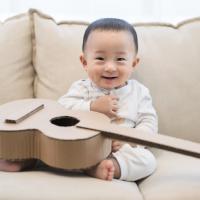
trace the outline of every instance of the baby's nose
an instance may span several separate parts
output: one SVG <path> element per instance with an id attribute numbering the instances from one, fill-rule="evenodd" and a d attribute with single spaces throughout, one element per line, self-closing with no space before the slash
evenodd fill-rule
<path id="1" fill-rule="evenodd" d="M 109 71 L 110 72 L 116 71 L 116 67 L 114 63 L 107 63 L 105 67 L 105 71 Z"/>

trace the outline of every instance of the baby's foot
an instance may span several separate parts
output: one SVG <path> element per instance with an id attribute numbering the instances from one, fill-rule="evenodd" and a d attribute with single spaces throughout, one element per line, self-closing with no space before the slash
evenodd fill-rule
<path id="1" fill-rule="evenodd" d="M 1 160 L 0 161 L 0 171 L 13 172 L 18 172 L 24 169 L 31 168 L 35 166 L 36 160 L 34 159 L 27 159 L 29 160 L 17 161 Z"/>
<path id="2" fill-rule="evenodd" d="M 18 172 L 19 171 L 22 169 L 23 165 L 21 162 L 15 162 L 4 160 L 0 160 L 0 171 L 14 172 Z"/>
<path id="3" fill-rule="evenodd" d="M 86 171 L 87 174 L 93 177 L 94 177 L 105 180 L 107 180 L 111 181 L 113 179 L 115 170 L 114 164 L 112 160 L 104 160 L 102 161 L 95 167 Z"/>

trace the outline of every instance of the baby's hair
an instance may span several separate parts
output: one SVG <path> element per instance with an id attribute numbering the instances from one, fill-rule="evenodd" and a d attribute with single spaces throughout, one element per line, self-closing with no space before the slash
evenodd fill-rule
<path id="1" fill-rule="evenodd" d="M 115 18 L 103 18 L 95 21 L 88 26 L 85 32 L 83 37 L 82 50 L 83 52 L 85 49 L 85 48 L 88 38 L 91 33 L 92 32 L 96 30 L 100 30 L 105 31 L 109 30 L 114 31 L 126 31 L 130 32 L 133 37 L 133 40 L 135 44 L 135 49 L 137 54 L 138 50 L 138 41 L 137 34 L 133 26 L 124 20 Z"/>

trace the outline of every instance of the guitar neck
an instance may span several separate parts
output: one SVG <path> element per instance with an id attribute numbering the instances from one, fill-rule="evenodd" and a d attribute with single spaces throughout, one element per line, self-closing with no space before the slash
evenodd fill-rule
<path id="1" fill-rule="evenodd" d="M 102 124 L 98 122 L 94 123 L 95 122 L 91 123 L 81 122 L 76 126 L 83 128 L 100 131 L 101 133 L 107 137 L 115 139 L 122 140 L 127 142 L 134 143 L 146 146 L 153 147 L 161 149 L 179 153 L 195 157 L 200 158 L 200 144 L 190 141 L 173 137 L 159 134 L 151 134 L 137 130 L 137 129 L 118 126 L 119 125 L 109 124 Z"/>

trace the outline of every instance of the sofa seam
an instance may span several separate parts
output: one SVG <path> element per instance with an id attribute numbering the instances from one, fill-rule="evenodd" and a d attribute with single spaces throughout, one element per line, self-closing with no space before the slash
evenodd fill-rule
<path id="1" fill-rule="evenodd" d="M 36 64 L 35 60 L 36 56 L 36 41 L 35 30 L 34 15 L 33 17 L 34 13 L 31 12 L 31 10 L 28 11 L 30 21 L 31 33 L 31 42 L 32 50 L 31 59 L 31 63 L 33 67 L 34 74 L 33 85 L 33 94 L 34 98 L 36 98 L 37 90 L 36 92 L 37 88 L 35 86 L 36 79 L 37 77 Z"/>

